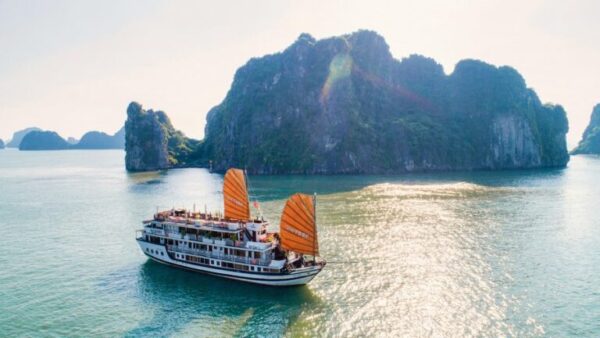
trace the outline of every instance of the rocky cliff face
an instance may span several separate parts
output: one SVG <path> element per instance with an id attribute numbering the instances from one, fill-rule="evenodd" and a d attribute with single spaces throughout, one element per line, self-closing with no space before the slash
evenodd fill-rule
<path id="1" fill-rule="evenodd" d="M 541 153 L 529 124 L 524 118 L 512 115 L 497 116 L 492 123 L 492 135 L 491 146 L 492 150 L 489 155 L 486 165 L 492 167 L 496 166 L 515 167 L 538 167 L 542 164 Z"/>
<path id="2" fill-rule="evenodd" d="M 317 41 L 307 34 L 301 35 L 296 42 L 281 53 L 253 59 L 237 71 L 232 86 L 223 102 L 208 113 L 204 141 L 196 156 L 206 164 L 211 160 L 214 170 L 223 171 L 232 166 L 247 168 L 250 173 L 393 173 L 422 170 L 504 169 L 565 166 L 568 161 L 565 136 L 568 126 L 565 111 L 559 106 L 543 105 L 516 70 L 509 67 L 497 67 L 475 60 L 461 61 L 450 76 L 445 74 L 441 65 L 426 57 L 414 55 L 400 61 L 394 59 L 382 37 L 371 31 L 361 31 L 352 34 Z"/>
<path id="3" fill-rule="evenodd" d="M 55 132 L 49 131 L 32 131 L 27 133 L 20 143 L 19 150 L 25 151 L 38 150 L 64 150 L 69 148 L 70 146 L 66 141 Z"/>
<path id="4" fill-rule="evenodd" d="M 127 107 L 127 120 L 125 124 L 125 129 L 126 169 L 130 171 L 140 171 L 157 170 L 186 165 L 191 149 L 197 145 L 193 140 L 188 139 L 180 132 L 174 129 L 167 115 L 163 111 L 144 110 L 140 104 L 133 102 Z"/>
<path id="5" fill-rule="evenodd" d="M 572 154 L 600 154 L 600 103 L 594 107 L 589 125 L 584 132 L 582 139 L 577 147 L 573 150 Z"/>

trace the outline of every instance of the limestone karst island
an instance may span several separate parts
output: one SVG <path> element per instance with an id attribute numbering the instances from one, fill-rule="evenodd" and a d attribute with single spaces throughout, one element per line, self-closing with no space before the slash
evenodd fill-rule
<path id="1" fill-rule="evenodd" d="M 600 337 L 600 136 L 600 1 L 520 1 L 260 0 L 232 1 L 0 0 L 0 273 L 0 337 L 474 337 Z"/>
<path id="2" fill-rule="evenodd" d="M 207 113 L 204 140 L 198 141 L 187 138 L 173 126 L 165 112 L 146 110 L 138 102 L 132 102 L 127 109 L 126 136 L 126 168 L 132 172 L 190 166 L 209 167 L 220 173 L 231 167 L 245 168 L 251 174 L 383 174 L 423 171 L 565 167 L 569 160 L 565 136 L 568 130 L 567 114 L 560 105 L 544 104 L 516 70 L 508 66 L 497 67 L 478 60 L 461 60 L 450 75 L 433 59 L 415 54 L 398 61 L 393 57 L 384 38 L 374 31 L 360 31 L 350 34 L 319 40 L 305 33 L 282 52 L 252 59 L 236 71 L 233 83 L 224 100 Z"/>

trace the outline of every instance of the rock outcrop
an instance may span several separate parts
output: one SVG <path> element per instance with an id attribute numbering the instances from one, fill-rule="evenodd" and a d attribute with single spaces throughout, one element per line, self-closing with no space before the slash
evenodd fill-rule
<path id="1" fill-rule="evenodd" d="M 125 139 L 125 130 L 123 126 L 118 132 L 111 136 L 103 132 L 95 131 L 91 131 L 84 134 L 79 142 L 72 147 L 75 149 L 124 149 Z"/>
<path id="2" fill-rule="evenodd" d="M 62 150 L 69 149 L 70 145 L 61 137 L 55 132 L 49 131 L 32 131 L 27 133 L 20 143 L 19 150 L 25 151 L 38 150 Z"/>
<path id="3" fill-rule="evenodd" d="M 131 102 L 127 109 L 127 120 L 125 124 L 125 129 L 126 169 L 129 171 L 143 171 L 158 170 L 187 165 L 190 154 L 193 148 L 197 147 L 197 141 L 186 138 L 181 132 L 174 129 L 167 115 L 163 111 L 144 110 L 140 104 L 136 102 Z"/>
<path id="4" fill-rule="evenodd" d="M 573 150 L 572 154 L 600 154 L 600 103 L 594 107 L 589 125 L 588 125 L 578 146 Z"/>
<path id="5" fill-rule="evenodd" d="M 6 147 L 13 148 L 19 148 L 22 140 L 29 132 L 34 131 L 41 131 L 41 129 L 36 127 L 31 127 L 15 132 L 11 140 L 7 142 Z"/>
<path id="6" fill-rule="evenodd" d="M 536 168 L 541 167 L 564 167 L 569 160 L 565 136 L 568 130 L 566 114 L 561 106 L 543 104 L 517 71 L 509 67 L 496 67 L 477 60 L 465 60 L 458 63 L 453 73 L 446 76 L 441 65 L 429 58 L 413 55 L 400 61 L 393 58 L 384 39 L 372 31 L 360 31 L 352 34 L 317 41 L 308 34 L 302 34 L 295 43 L 280 53 L 252 59 L 237 71 L 232 85 L 224 101 L 208 113 L 203 144 L 197 154 L 199 163 L 206 165 L 210 160 L 215 171 L 224 171 L 230 167 L 242 167 L 255 174 L 302 173 L 394 173 L 414 171 Z"/>

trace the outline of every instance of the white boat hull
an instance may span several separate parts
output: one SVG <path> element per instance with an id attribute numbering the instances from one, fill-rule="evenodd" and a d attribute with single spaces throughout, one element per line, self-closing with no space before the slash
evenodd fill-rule
<path id="1" fill-rule="evenodd" d="M 277 286 L 286 286 L 303 285 L 309 282 L 322 270 L 322 266 L 313 266 L 298 269 L 288 273 L 274 274 L 235 271 L 216 267 L 205 266 L 186 262 L 171 258 L 164 245 L 150 243 L 142 240 L 137 240 L 140 247 L 145 255 L 157 262 L 167 265 L 220 277 L 251 283 L 264 285 Z"/>

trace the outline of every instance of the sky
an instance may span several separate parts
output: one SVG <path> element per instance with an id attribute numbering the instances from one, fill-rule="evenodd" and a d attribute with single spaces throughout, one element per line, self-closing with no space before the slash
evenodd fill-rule
<path id="1" fill-rule="evenodd" d="M 199 139 L 203 138 L 206 112 L 223 100 L 232 82 L 235 71 L 251 58 L 283 51 L 304 31 L 319 39 L 348 33 L 361 29 L 375 30 L 385 38 L 395 58 L 400 59 L 416 53 L 431 57 L 443 65 L 446 73 L 451 73 L 456 63 L 465 58 L 479 59 L 498 66 L 509 65 L 517 69 L 544 102 L 561 104 L 567 110 L 570 126 L 568 137 L 569 149 L 576 145 L 589 121 L 593 106 L 600 101 L 600 1 L 543 1 L 539 0 L 517 1 L 372 1 L 214 1 L 100 0 L 0 0 L 0 138 L 7 141 L 15 130 L 33 126 L 56 131 L 62 136 L 79 138 L 88 130 L 98 130 L 113 134 L 124 124 L 128 102 L 137 101 L 145 107 L 166 111 L 175 126 L 189 136 Z"/>

